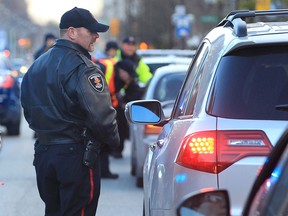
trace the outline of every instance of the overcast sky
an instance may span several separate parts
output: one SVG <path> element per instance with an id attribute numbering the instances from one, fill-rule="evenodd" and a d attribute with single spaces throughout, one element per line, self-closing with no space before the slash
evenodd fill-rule
<path id="1" fill-rule="evenodd" d="M 36 22 L 39 24 L 45 24 L 50 21 L 57 23 L 59 23 L 61 17 L 64 12 L 71 9 L 76 6 L 79 7 L 87 9 L 94 15 L 97 17 L 102 8 L 102 0 L 26 0 L 28 7 L 28 12 L 31 17 Z"/>

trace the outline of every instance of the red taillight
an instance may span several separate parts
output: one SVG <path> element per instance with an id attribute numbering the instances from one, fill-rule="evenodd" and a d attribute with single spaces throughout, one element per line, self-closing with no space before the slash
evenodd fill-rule
<path id="1" fill-rule="evenodd" d="M 12 88 L 14 83 L 14 79 L 10 76 L 4 76 L 6 77 L 1 77 L 0 80 L 0 87 L 3 88 Z"/>
<path id="2" fill-rule="evenodd" d="M 191 134 L 185 137 L 182 143 L 176 162 L 178 164 L 185 167 L 205 172 L 214 173 L 219 173 L 234 163 L 247 156 L 267 156 L 271 150 L 272 146 L 269 141 L 266 135 L 263 131 L 234 131 L 204 131 Z"/>
<path id="3" fill-rule="evenodd" d="M 144 134 L 159 134 L 161 131 L 162 127 L 160 126 L 149 125 L 145 125 Z"/>

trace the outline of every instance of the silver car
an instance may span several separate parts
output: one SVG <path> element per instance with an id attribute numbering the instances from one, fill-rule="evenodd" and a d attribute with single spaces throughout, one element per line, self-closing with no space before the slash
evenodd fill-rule
<path id="1" fill-rule="evenodd" d="M 165 112 L 165 116 L 168 118 L 170 115 L 177 95 L 181 87 L 185 77 L 189 64 L 169 64 L 171 65 L 164 66 L 157 69 L 147 89 L 143 99 L 156 99 L 160 101 Z M 157 139 L 157 137 L 161 130 L 161 127 L 158 126 L 148 125 L 130 124 L 130 138 L 132 149 L 131 160 L 132 174 L 136 176 L 136 187 L 143 187 L 143 167 L 146 156 L 148 149 L 149 144 L 155 142 Z"/>
<path id="2" fill-rule="evenodd" d="M 270 21 L 288 14 L 288 10 L 273 10 L 269 11 L 235 11 L 230 14 L 203 39 L 190 66 L 186 77 L 169 119 L 165 119 L 160 102 L 156 100 L 136 101 L 127 104 L 125 111 L 128 121 L 140 124 L 164 125 L 155 143 L 150 144 L 150 150 L 147 155 L 144 167 L 144 202 L 145 216 L 170 216 L 175 215 L 176 209 L 184 198 L 205 188 L 226 189 L 229 193 L 232 205 L 231 210 L 231 215 L 241 215 L 244 204 L 256 176 L 269 153 L 288 125 L 288 27 L 288 22 L 267 22 L 247 23 L 252 18 L 259 19 L 264 16 Z"/>

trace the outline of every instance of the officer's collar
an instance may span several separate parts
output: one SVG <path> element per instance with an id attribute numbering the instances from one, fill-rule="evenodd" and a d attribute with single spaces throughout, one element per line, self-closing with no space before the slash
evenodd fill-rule
<path id="1" fill-rule="evenodd" d="M 54 45 L 64 46 L 75 50 L 82 53 L 84 55 L 89 59 L 91 60 L 91 54 L 90 56 L 89 52 L 79 45 L 71 41 L 64 39 L 57 39 L 56 44 Z"/>

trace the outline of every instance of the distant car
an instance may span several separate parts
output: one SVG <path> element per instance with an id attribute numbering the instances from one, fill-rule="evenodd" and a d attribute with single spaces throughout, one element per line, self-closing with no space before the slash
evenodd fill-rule
<path id="1" fill-rule="evenodd" d="M 173 56 L 184 57 L 193 58 L 196 52 L 196 50 L 192 50 L 174 49 L 148 49 L 146 50 L 138 50 L 136 51 L 138 55 L 140 55 L 141 57 L 145 57 L 162 56 Z"/>
<path id="2" fill-rule="evenodd" d="M 151 72 L 154 73 L 157 68 L 171 64 L 190 64 L 191 60 L 194 56 L 196 51 L 195 50 L 191 50 L 171 49 L 149 49 L 145 50 L 137 50 L 137 54 L 142 57 L 144 63 L 146 63 L 149 67 Z"/>
<path id="3" fill-rule="evenodd" d="M 173 55 L 169 55 L 165 56 L 156 56 L 142 57 L 143 62 L 147 64 L 149 66 L 151 73 L 155 74 L 154 73 L 157 68 L 171 64 L 190 64 L 192 57 L 181 57 Z"/>
<path id="4" fill-rule="evenodd" d="M 191 193 L 197 193 L 204 188 L 222 188 L 228 190 L 232 201 L 231 209 L 232 215 L 240 215 L 259 168 L 262 166 L 273 147 L 288 125 L 288 39 L 288 23 L 280 21 L 265 22 L 265 20 L 288 17 L 288 10 L 250 11 L 240 11 L 232 11 L 213 29 L 204 37 L 191 63 L 169 119 L 164 116 L 160 101 L 146 100 L 129 102 L 126 106 L 125 112 L 127 119 L 133 123 L 142 124 L 150 124 L 163 127 L 155 143 L 151 143 L 144 165 L 143 178 L 145 216 L 169 216 L 175 214 L 175 204 Z"/>
<path id="5" fill-rule="evenodd" d="M 162 104 L 162 108 L 165 110 L 165 114 L 167 118 L 170 116 L 176 97 L 181 87 L 187 71 L 190 64 L 169 64 L 171 65 L 164 66 L 157 69 L 148 87 L 143 99 L 155 99 L 159 100 Z M 148 125 L 130 124 L 130 140 L 132 145 L 131 164 L 132 170 L 132 174 L 136 176 L 136 187 L 143 187 L 143 167 L 148 149 L 149 144 L 155 142 L 159 133 L 160 133 L 161 127 L 156 127 L 152 125 Z"/>
<path id="6" fill-rule="evenodd" d="M 19 135 L 20 133 L 21 111 L 21 107 L 19 97 L 20 99 L 20 84 L 17 79 L 13 76 L 12 71 L 11 65 L 9 59 L 4 55 L 0 54 L 0 124 L 6 127 L 7 130 L 6 135 Z"/>
<path id="7" fill-rule="evenodd" d="M 287 191 L 288 183 L 288 130 L 286 130 L 269 155 L 261 171 L 257 177 L 251 190 L 242 213 L 243 216 L 261 216 L 284 215 L 288 215 L 288 195 Z M 177 209 L 177 216 L 209 215 L 230 216 L 230 205 L 229 194 L 227 190 L 219 190 L 207 189 L 203 192 L 198 194 L 192 194 L 183 200 Z"/>
<path id="8" fill-rule="evenodd" d="M 21 84 L 23 77 L 28 70 L 29 66 L 28 62 L 24 59 L 20 58 L 13 58 L 12 60 L 11 58 L 11 63 L 12 73 L 13 77 L 15 77 Z"/>

